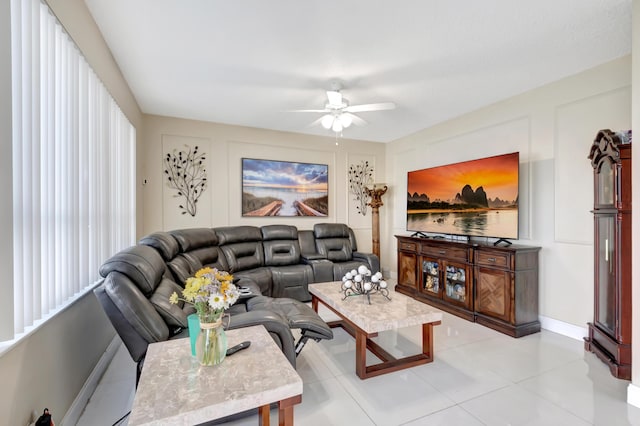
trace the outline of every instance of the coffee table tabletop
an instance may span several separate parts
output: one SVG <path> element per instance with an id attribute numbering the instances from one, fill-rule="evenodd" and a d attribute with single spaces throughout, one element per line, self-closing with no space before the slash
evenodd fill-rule
<path id="1" fill-rule="evenodd" d="M 250 347 L 228 357 L 218 366 L 201 366 L 191 354 L 189 339 L 178 339 L 149 345 L 128 424 L 132 426 L 143 425 L 191 425 L 217 419 L 258 407 L 260 408 L 260 424 L 269 425 L 269 404 L 279 402 L 280 409 L 280 424 L 293 425 L 293 405 L 300 402 L 303 389 L 302 380 L 262 325 L 226 331 L 229 347 L 245 341 L 251 341 Z"/>
<path id="2" fill-rule="evenodd" d="M 395 292 L 392 282 L 389 293 L 390 300 L 379 294 L 372 294 L 369 302 L 367 297 L 362 295 L 344 297 L 341 291 L 341 281 L 309 284 L 309 291 L 312 296 L 312 306 L 316 313 L 321 302 L 342 319 L 342 320 L 329 322 L 329 326 L 342 328 L 356 339 L 355 358 L 355 369 L 358 377 L 365 379 L 428 363 L 433 362 L 433 326 L 440 325 L 443 313 L 430 306 Z M 406 327 L 420 325 L 422 329 L 422 346 L 419 354 L 397 358 L 373 340 L 379 332 Z M 383 362 L 367 366 L 366 356 L 367 349 Z"/>
<path id="3" fill-rule="evenodd" d="M 374 333 L 428 323 L 442 321 L 442 312 L 426 304 L 404 295 L 393 290 L 393 282 L 390 286 L 389 300 L 379 294 L 370 295 L 371 304 L 368 303 L 366 296 L 350 296 L 343 300 L 344 294 L 340 291 L 341 281 L 309 284 L 309 292 L 314 296 L 367 333 Z"/>

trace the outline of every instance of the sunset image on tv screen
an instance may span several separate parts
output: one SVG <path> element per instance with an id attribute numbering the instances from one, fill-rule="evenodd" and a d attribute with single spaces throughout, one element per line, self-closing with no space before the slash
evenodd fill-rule
<path id="1" fill-rule="evenodd" d="M 519 173 L 519 152 L 408 172 L 407 189 L 407 227 L 409 231 L 503 238 L 518 238 L 518 195 Z"/>

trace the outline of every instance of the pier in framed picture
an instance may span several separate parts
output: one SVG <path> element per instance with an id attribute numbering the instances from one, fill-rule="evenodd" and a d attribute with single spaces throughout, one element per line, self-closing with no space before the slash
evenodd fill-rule
<path id="1" fill-rule="evenodd" d="M 242 216 L 328 216 L 328 165 L 243 158 L 242 163 Z"/>

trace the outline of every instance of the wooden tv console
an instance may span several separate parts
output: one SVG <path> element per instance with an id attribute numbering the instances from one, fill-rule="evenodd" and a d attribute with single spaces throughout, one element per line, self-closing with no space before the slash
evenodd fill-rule
<path id="1" fill-rule="evenodd" d="M 514 337 L 519 337 L 541 331 L 538 316 L 538 254 L 540 247 L 513 245 L 505 247 L 486 244 L 476 244 L 440 239 L 397 236 L 397 262 L 398 278 L 397 291 L 461 317 L 481 324 Z"/>

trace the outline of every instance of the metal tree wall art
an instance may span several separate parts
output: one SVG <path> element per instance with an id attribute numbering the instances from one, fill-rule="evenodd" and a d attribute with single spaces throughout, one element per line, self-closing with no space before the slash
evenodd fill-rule
<path id="1" fill-rule="evenodd" d="M 204 152 L 198 152 L 198 145 L 192 149 L 187 145 L 185 145 L 186 150 L 182 151 L 173 150 L 173 153 L 167 153 L 164 162 L 165 168 L 164 172 L 167 178 L 167 186 L 176 190 L 177 194 L 173 197 L 183 197 L 185 201 L 178 206 L 182 210 L 182 214 L 190 214 L 192 217 L 196 215 L 198 199 L 206 189 L 207 185 L 207 174 L 205 166 L 206 156 Z"/>
<path id="2" fill-rule="evenodd" d="M 360 205 L 356 205 L 356 211 L 366 217 L 367 207 L 369 197 L 365 191 L 366 185 L 373 183 L 373 174 L 374 170 L 372 166 L 370 166 L 368 161 L 361 161 L 360 165 L 351 165 L 349 169 L 349 191 L 355 196 L 354 199 Z"/>

